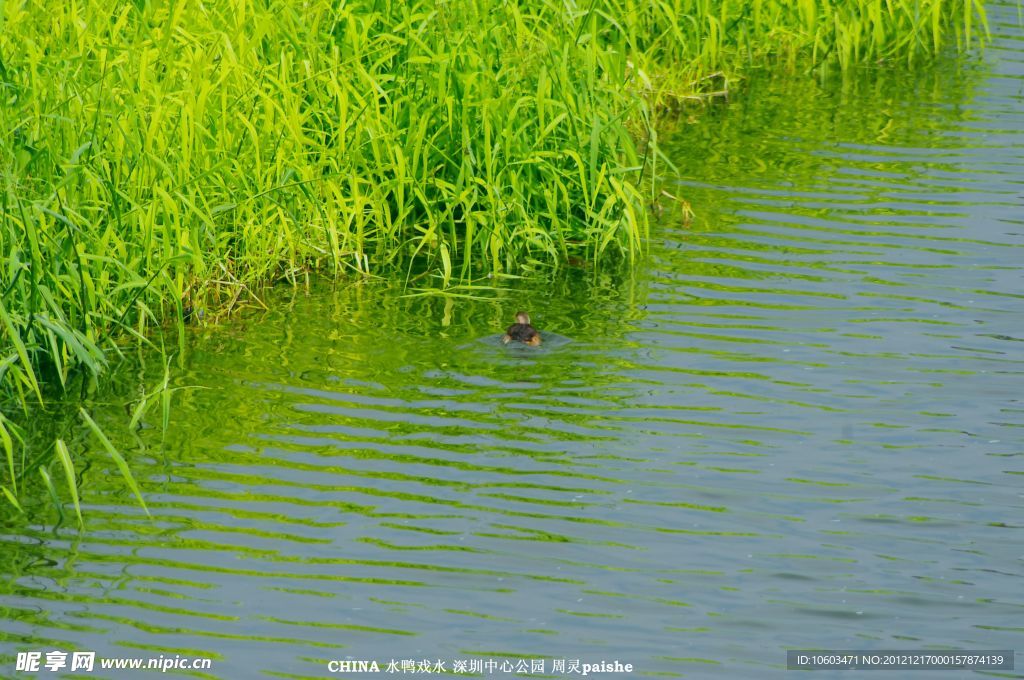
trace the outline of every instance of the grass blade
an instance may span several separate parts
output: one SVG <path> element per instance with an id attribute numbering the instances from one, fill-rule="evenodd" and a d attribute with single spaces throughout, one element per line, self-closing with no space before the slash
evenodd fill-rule
<path id="1" fill-rule="evenodd" d="M 58 458 L 64 470 L 69 492 L 72 498 L 79 524 L 80 527 L 84 527 L 77 488 L 74 466 L 65 442 L 57 438 L 55 446 Z"/>
<path id="2" fill-rule="evenodd" d="M 44 482 L 44 484 L 51 498 L 54 507 L 58 512 L 61 522 L 64 522 L 65 516 L 63 506 L 55 487 L 49 474 L 45 467 L 40 466 L 38 470 Z"/>
<path id="3" fill-rule="evenodd" d="M 20 512 L 25 513 L 22 507 L 19 503 L 15 495 L 9 490 L 7 486 L 0 486 L 0 491 L 2 491 L 7 500 Z"/>
<path id="4" fill-rule="evenodd" d="M 79 411 L 86 423 L 114 461 L 122 475 L 125 482 L 134 494 L 140 505 L 145 512 L 147 516 L 151 516 L 146 505 L 139 488 L 126 462 L 123 457 L 116 449 L 104 433 L 84 409 L 80 407 Z"/>

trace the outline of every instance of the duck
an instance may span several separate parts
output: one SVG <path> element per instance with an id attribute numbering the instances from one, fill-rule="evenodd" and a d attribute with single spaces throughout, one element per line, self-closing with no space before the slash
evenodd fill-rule
<path id="1" fill-rule="evenodd" d="M 503 344 L 507 344 L 512 341 L 520 342 L 530 346 L 539 346 L 541 343 L 541 337 L 539 333 L 531 324 L 529 315 L 524 311 L 519 311 L 516 315 L 516 323 L 510 325 L 502 339 Z"/>

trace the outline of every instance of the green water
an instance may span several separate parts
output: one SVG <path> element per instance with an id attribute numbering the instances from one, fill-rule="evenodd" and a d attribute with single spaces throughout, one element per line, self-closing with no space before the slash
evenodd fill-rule
<path id="1" fill-rule="evenodd" d="M 172 382 L 179 387 L 166 436 L 155 408 L 137 432 L 126 432 L 126 406 L 160 377 L 153 357 L 128 358 L 115 369 L 115 389 L 95 396 L 91 409 L 132 463 L 154 518 L 146 519 L 96 444 L 81 471 L 86 533 L 37 506 L 31 520 L 6 517 L 0 552 L 0 676 L 13 676 L 17 651 L 93 650 L 103 657 L 211 657 L 213 668 L 196 677 L 375 677 L 327 672 L 331 659 L 400 660 L 512 659 L 573 659 L 633 663 L 638 677 L 784 677 L 786 648 L 1024 648 L 1021 535 L 1024 365 L 1024 38 L 1012 7 L 996 5 L 992 17 L 997 39 L 984 58 L 909 77 L 879 70 L 845 85 L 755 79 L 743 95 L 680 128 L 668 146 L 686 179 L 676 188 L 699 212 L 690 226 L 665 220 L 652 243 L 650 263 L 632 276 L 571 269 L 550 280 L 518 282 L 468 298 L 417 297 L 380 282 L 276 290 L 267 313 L 251 312 L 219 328 L 194 330 Z M 496 338 L 522 307 L 549 340 L 538 350 L 502 347 Z M 87 439 L 80 426 L 55 425 L 77 451 Z M 96 671 L 92 677 L 145 677 L 143 673 Z M 963 677 L 956 671 L 913 677 Z"/>

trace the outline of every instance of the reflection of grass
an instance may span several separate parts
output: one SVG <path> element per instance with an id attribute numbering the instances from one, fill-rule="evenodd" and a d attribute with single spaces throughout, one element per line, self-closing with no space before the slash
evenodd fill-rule
<path id="1" fill-rule="evenodd" d="M 73 368 L 99 374 L 114 336 L 143 338 L 154 323 L 223 311 L 256 299 L 254 286 L 277 279 L 298 280 L 312 269 L 361 274 L 388 270 L 436 272 L 442 286 L 487 272 L 509 274 L 574 258 L 590 263 L 613 252 L 630 261 L 642 251 L 648 232 L 646 208 L 662 171 L 649 111 L 722 88 L 738 67 L 770 57 L 791 63 L 801 53 L 821 65 L 887 59 L 914 61 L 937 50 L 953 34 L 968 42 L 983 11 L 978 0 L 802 1 L 745 0 L 727 5 L 696 0 L 589 0 L 579 5 L 551 0 L 385 3 L 375 0 L 248 3 L 85 2 L 0 5 L 0 258 L 0 393 L 20 404 L 43 401 L 46 385 L 65 385 Z M 6 461 L 4 496 L 16 499 L 21 460 L 6 416 L 0 426 Z"/>
<path id="2" fill-rule="evenodd" d="M 756 187 L 779 188 L 779 177 L 787 177 L 794 185 L 819 186 L 832 180 L 841 166 L 823 148 L 843 157 L 843 162 L 872 173 L 882 159 L 871 156 L 890 146 L 892 154 L 901 154 L 901 147 L 917 148 L 925 143 L 932 150 L 955 148 L 960 142 L 947 130 L 977 115 L 972 104 L 987 69 L 983 66 L 942 58 L 933 68 L 906 70 L 886 68 L 864 68 L 837 82 L 803 82 L 773 74 L 756 74 L 746 80 L 745 96 L 710 112 L 703 124 L 679 126 L 679 133 L 662 150 L 683 168 L 699 166 L 700 174 L 682 173 L 702 183 L 734 181 L 739 175 Z M 801 209 L 810 217 L 821 214 L 834 205 L 845 205 L 843 196 L 815 194 L 813 207 Z M 686 189 L 689 198 L 700 205 L 703 216 L 719 202 L 694 189 Z M 923 156 L 913 170 L 928 169 L 931 159 Z M 816 149 L 816 153 L 793 153 L 794 148 Z M 765 130 L 766 134 L 753 136 L 750 130 Z M 705 220 L 698 220 L 693 229 L 700 229 Z M 864 214 L 869 214 L 873 206 L 863 206 Z M 862 161 L 856 158 L 858 153 L 868 154 Z M 773 200 L 785 200 L 785 196 L 773 195 Z"/>
<path id="3" fill-rule="evenodd" d="M 37 473 L 61 520 L 66 519 L 58 488 L 66 488 L 74 507 L 79 524 L 83 523 L 78 490 L 78 471 L 72 451 L 88 450 L 90 441 L 97 442 L 114 463 L 124 484 L 133 494 L 144 511 L 148 513 L 141 491 L 124 456 L 90 414 L 83 407 L 72 413 L 68 402 L 57 403 L 57 408 L 40 412 L 23 428 L 8 420 L 0 430 L 0 440 L 5 456 L 6 477 L 10 480 L 9 485 L 0 483 L 0 491 L 14 509 L 23 510 L 18 498 L 25 488 L 32 486 L 29 475 Z M 135 441 L 145 446 L 134 433 L 143 428 L 143 420 L 148 412 L 159 404 L 160 442 L 161 446 L 168 432 L 174 392 L 196 389 L 196 385 L 170 387 L 170 358 L 162 364 L 162 375 L 158 383 L 150 390 L 139 388 L 137 401 L 123 403 L 124 411 L 132 413 L 128 428 Z M 63 472 L 54 474 L 51 458 L 55 458 Z M 119 367 L 131 369 L 135 364 L 130 360 Z M 32 459 L 25 459 L 29 450 L 34 452 Z M 75 382 L 80 382 L 84 376 L 78 375 Z M 67 433 L 74 438 L 65 441 Z M 106 401 L 101 398 L 97 402 L 101 405 Z M 121 374 L 132 373 L 121 369 Z M 63 482 L 54 480 L 62 476 Z M 49 441 L 54 443 L 51 451 Z M 136 376 L 131 382 L 141 379 Z"/>

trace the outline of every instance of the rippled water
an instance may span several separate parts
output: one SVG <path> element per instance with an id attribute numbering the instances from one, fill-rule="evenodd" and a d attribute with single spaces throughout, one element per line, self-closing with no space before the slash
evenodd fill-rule
<path id="1" fill-rule="evenodd" d="M 270 311 L 195 334 L 176 384 L 200 387 L 176 393 L 170 431 L 163 442 L 157 410 L 139 433 L 116 436 L 143 484 L 154 520 L 145 519 L 100 453 L 82 471 L 87 532 L 8 524 L 2 533 L 0 675 L 11 674 L 16 650 L 95 650 L 102 656 L 207 656 L 215 663 L 202 677 L 326 677 L 329 659 L 453 659 L 542 657 L 633 662 L 639 674 L 690 677 L 783 677 L 786 648 L 1024 648 L 1022 516 L 1024 424 L 1024 40 L 1012 6 L 994 7 L 996 41 L 983 60 L 909 77 L 881 71 L 842 86 L 816 87 L 803 80 L 755 81 L 741 98 L 678 131 L 670 154 L 689 179 L 678 190 L 699 212 L 692 225 L 663 224 L 648 267 L 631 278 L 571 269 L 554 281 L 462 298 L 415 297 L 377 283 L 279 293 Z M 519 307 L 529 309 L 548 341 L 537 350 L 501 346 L 495 339 Z M 153 385 L 141 368 L 95 411 L 114 435 L 140 384 Z"/>

